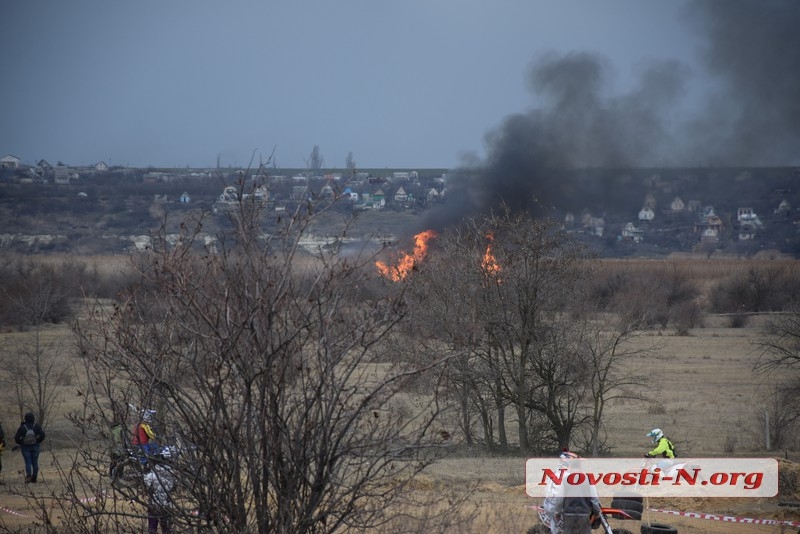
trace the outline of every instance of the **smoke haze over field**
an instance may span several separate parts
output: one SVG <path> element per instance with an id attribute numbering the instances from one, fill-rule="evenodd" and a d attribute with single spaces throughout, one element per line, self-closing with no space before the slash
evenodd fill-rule
<path id="1" fill-rule="evenodd" d="M 800 2 L 792 0 L 726 1 L 697 1 L 693 3 L 693 18 L 708 42 L 700 56 L 710 73 L 719 78 L 720 90 L 710 99 L 705 113 L 695 123 L 689 137 L 702 142 L 711 164 L 762 165 L 796 165 L 800 160 Z"/>
<path id="2" fill-rule="evenodd" d="M 584 52 L 542 54 L 534 61 L 529 74 L 529 88 L 542 106 L 508 116 L 486 136 L 487 156 L 483 161 L 468 162 L 448 179 L 448 205 L 431 213 L 422 224 L 439 229 L 472 215 L 499 208 L 502 203 L 515 211 L 526 210 L 538 215 L 555 207 L 567 210 L 584 209 L 586 197 L 574 179 L 574 169 L 615 169 L 635 167 L 737 166 L 792 165 L 800 162 L 800 3 L 791 0 L 691 2 L 685 16 L 705 44 L 699 52 L 700 63 L 715 77 L 701 103 L 686 104 L 684 87 L 693 74 L 688 66 L 676 60 L 650 60 L 642 69 L 632 90 L 623 94 L 611 94 L 612 73 L 604 57 Z"/>

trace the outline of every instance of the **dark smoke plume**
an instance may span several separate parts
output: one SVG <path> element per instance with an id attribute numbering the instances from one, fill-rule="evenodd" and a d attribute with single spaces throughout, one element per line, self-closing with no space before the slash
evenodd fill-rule
<path id="1" fill-rule="evenodd" d="M 529 86 L 541 107 L 506 117 L 485 139 L 487 155 L 484 161 L 471 162 L 452 173 L 448 180 L 446 207 L 431 211 L 421 222 L 422 227 L 440 230 L 467 217 L 479 215 L 504 205 L 515 211 L 526 211 L 536 216 L 549 214 L 552 210 L 577 211 L 602 202 L 611 189 L 607 181 L 620 169 L 648 166 L 683 167 L 701 165 L 775 165 L 796 163 L 800 157 L 800 1 L 704 0 L 690 3 L 687 17 L 707 43 L 701 58 L 710 75 L 717 76 L 723 94 L 713 94 L 698 116 L 682 120 L 674 113 L 683 96 L 690 69 L 676 60 L 652 61 L 643 69 L 633 90 L 625 95 L 610 94 L 611 71 L 605 58 L 589 53 L 549 54 L 537 58 L 529 73 Z M 613 210 L 618 207 L 606 204 L 605 209 Z M 590 169 L 592 181 L 585 181 Z"/>
<path id="2" fill-rule="evenodd" d="M 694 122 L 688 136 L 704 149 L 705 156 L 697 153 L 698 159 L 717 165 L 775 166 L 799 164 L 800 160 L 800 2 L 793 0 L 726 0 L 722 1 L 698 1 L 691 3 L 690 19 L 695 22 L 707 42 L 700 56 L 710 75 L 717 77 L 721 85 L 720 92 L 711 98 L 705 114 Z"/>
<path id="3" fill-rule="evenodd" d="M 487 157 L 485 161 L 459 169 L 449 178 L 447 186 L 447 207 L 433 212 L 423 223 L 438 230 L 465 217 L 487 212 L 504 205 L 515 211 L 528 211 L 535 215 L 544 215 L 555 207 L 570 210 L 580 209 L 584 191 L 578 190 L 574 170 L 588 168 L 615 169 L 639 165 L 644 161 L 660 161 L 670 144 L 670 136 L 663 117 L 674 101 L 682 94 L 685 69 L 675 61 L 652 63 L 644 71 L 635 90 L 625 95 L 607 96 L 610 70 L 605 59 L 593 54 L 574 53 L 563 56 L 546 55 L 539 58 L 532 67 L 529 77 L 530 89 L 545 103 L 544 107 L 506 117 L 500 126 L 486 135 Z"/>

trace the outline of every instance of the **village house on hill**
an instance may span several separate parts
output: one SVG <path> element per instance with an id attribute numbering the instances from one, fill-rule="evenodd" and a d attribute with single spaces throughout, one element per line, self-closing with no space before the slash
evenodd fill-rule
<path id="1" fill-rule="evenodd" d="M 700 234 L 700 242 L 708 244 L 715 244 L 719 242 L 719 238 L 722 233 L 724 226 L 722 219 L 716 213 L 713 206 L 707 206 L 698 217 L 694 225 L 694 232 Z"/>
<path id="2" fill-rule="evenodd" d="M 753 208 L 749 207 L 744 207 L 737 210 L 738 236 L 738 240 L 749 240 L 754 239 L 757 231 L 762 228 L 762 223 L 756 214 Z"/>
<path id="3" fill-rule="evenodd" d="M 0 158 L 0 168 L 7 169 L 15 169 L 19 168 L 22 162 L 20 158 L 16 156 L 10 154 Z"/>

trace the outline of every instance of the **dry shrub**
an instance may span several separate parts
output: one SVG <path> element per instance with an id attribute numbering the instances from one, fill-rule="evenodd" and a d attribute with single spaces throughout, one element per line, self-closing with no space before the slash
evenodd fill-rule
<path id="1" fill-rule="evenodd" d="M 679 265 L 669 262 L 652 262 L 633 260 L 627 265 L 617 263 L 611 264 L 612 270 L 601 274 L 597 279 L 592 293 L 601 304 L 607 303 L 605 307 L 621 314 L 628 321 L 646 327 L 665 327 L 672 321 L 676 323 L 680 332 L 700 323 L 700 310 L 697 301 L 699 290 L 688 272 Z"/>
<path id="2" fill-rule="evenodd" d="M 689 300 L 680 302 L 671 307 L 669 311 L 670 321 L 674 326 L 678 335 L 689 335 L 689 329 L 703 326 L 703 320 L 704 316 L 702 308 L 696 300 Z"/>
<path id="3" fill-rule="evenodd" d="M 709 292 L 710 310 L 716 313 L 741 313 L 783 310 L 792 300 L 800 296 L 800 281 L 798 277 L 797 263 L 793 261 L 781 261 L 772 263 L 755 264 L 744 261 L 740 270 L 717 282 Z"/>
<path id="4" fill-rule="evenodd" d="M 703 259 L 676 256 L 666 260 L 642 259 L 607 259 L 597 262 L 597 270 L 590 289 L 591 294 L 601 305 L 610 303 L 614 295 L 629 285 L 629 280 L 636 277 L 642 277 L 657 281 L 667 280 L 688 282 L 698 294 L 701 301 L 709 300 L 727 284 L 736 280 L 746 280 L 753 272 L 771 283 L 780 284 L 787 296 L 800 294 L 800 277 L 798 273 L 800 263 L 793 259 L 781 259 L 745 260 L 736 258 Z M 711 311 L 723 311 L 714 307 Z"/>
<path id="5" fill-rule="evenodd" d="M 795 500 L 800 499 L 800 464 L 787 460 L 779 460 L 778 484 L 780 498 Z"/>
<path id="6" fill-rule="evenodd" d="M 731 316 L 730 320 L 730 324 L 731 328 L 742 328 L 746 327 L 750 316 L 746 313 L 736 313 Z"/>

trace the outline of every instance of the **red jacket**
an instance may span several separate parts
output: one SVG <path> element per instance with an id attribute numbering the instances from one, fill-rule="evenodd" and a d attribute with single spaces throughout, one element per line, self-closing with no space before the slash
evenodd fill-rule
<path id="1" fill-rule="evenodd" d="M 155 434 L 149 425 L 145 423 L 141 423 L 135 427 L 132 442 L 133 445 L 143 445 L 149 443 L 151 439 L 155 438 Z"/>

